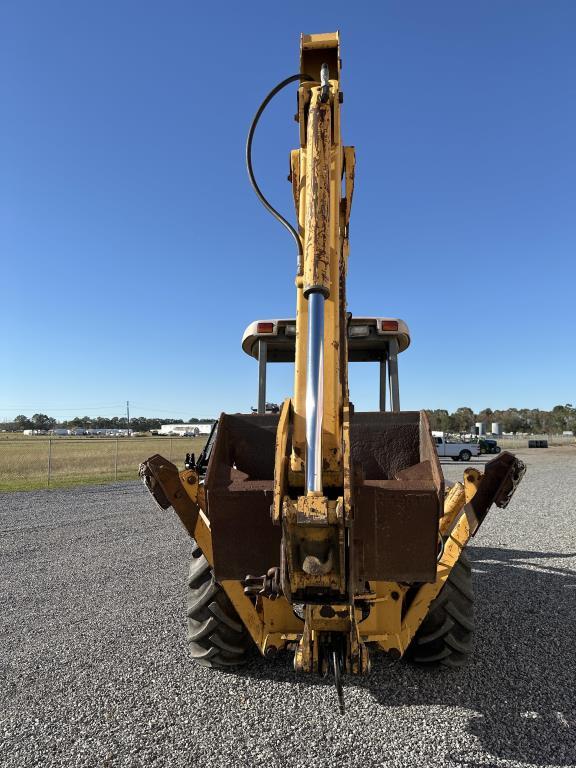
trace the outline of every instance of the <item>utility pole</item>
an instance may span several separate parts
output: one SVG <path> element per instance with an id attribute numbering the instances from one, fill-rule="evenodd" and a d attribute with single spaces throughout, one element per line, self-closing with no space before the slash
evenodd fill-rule
<path id="1" fill-rule="evenodd" d="M 127 423 L 127 433 L 129 437 L 130 435 L 130 415 L 129 406 L 129 402 L 127 399 L 126 403 Z"/>

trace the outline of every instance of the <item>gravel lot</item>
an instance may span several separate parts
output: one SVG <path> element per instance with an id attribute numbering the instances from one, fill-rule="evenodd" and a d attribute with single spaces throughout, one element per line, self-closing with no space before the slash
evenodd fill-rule
<path id="1" fill-rule="evenodd" d="M 195 666 L 186 656 L 183 601 L 190 544 L 175 517 L 158 510 L 138 483 L 67 490 L 0 494 L 0 558 L 3 589 L 0 601 L 1 694 L 0 759 L 1 766 L 270 766 L 423 766 L 507 767 L 512 766 L 576 766 L 576 449 L 523 452 L 529 463 L 528 473 L 507 513 L 494 509 L 469 550 L 475 562 L 477 634 L 476 657 L 464 671 L 429 672 L 376 659 L 371 677 L 346 683 L 347 716 L 339 717 L 332 686 L 293 675 L 290 658 L 254 664 L 240 673 L 218 673 Z M 443 465 L 448 479 L 460 478 L 463 466 L 449 461 Z"/>

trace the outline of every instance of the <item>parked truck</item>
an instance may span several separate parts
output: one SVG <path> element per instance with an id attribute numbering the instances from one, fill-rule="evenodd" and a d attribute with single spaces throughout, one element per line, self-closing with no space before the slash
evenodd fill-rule
<path id="1" fill-rule="evenodd" d="M 436 445 L 436 449 L 439 457 L 450 457 L 454 461 L 461 461 L 468 462 L 474 456 L 479 456 L 481 451 L 479 443 L 464 442 L 443 432 L 433 430 L 432 435 Z"/>

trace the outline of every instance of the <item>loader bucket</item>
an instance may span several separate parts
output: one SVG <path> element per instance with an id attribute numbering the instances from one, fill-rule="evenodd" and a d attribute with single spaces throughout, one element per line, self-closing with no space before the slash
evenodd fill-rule
<path id="1" fill-rule="evenodd" d="M 385 412 L 355 413 L 351 420 L 351 454 L 355 480 L 354 493 L 353 560 L 357 586 L 372 580 L 408 582 L 434 582 L 436 578 L 438 547 L 438 524 L 442 511 L 444 492 L 443 476 L 425 412 Z"/>
<path id="2" fill-rule="evenodd" d="M 249 574 L 261 574 L 280 563 L 281 528 L 272 524 L 270 512 L 273 496 L 275 438 L 279 415 L 275 414 L 258 415 L 222 414 L 219 421 L 217 433 L 205 480 L 206 502 L 212 533 L 215 580 L 242 580 Z"/>
<path id="3" fill-rule="evenodd" d="M 436 578 L 438 523 L 443 503 L 443 481 L 439 463 L 425 414 L 417 412 L 383 413 L 353 413 L 350 430 L 352 463 L 355 469 L 353 495 L 354 513 L 351 561 L 354 569 L 353 577 L 358 587 L 371 580 L 414 582 L 433 582 Z M 272 524 L 270 510 L 273 499 L 274 453 L 278 415 L 260 415 L 222 414 L 205 481 L 207 510 L 212 530 L 215 576 L 217 580 L 242 580 L 249 574 L 262 574 L 280 563 L 281 528 Z"/>

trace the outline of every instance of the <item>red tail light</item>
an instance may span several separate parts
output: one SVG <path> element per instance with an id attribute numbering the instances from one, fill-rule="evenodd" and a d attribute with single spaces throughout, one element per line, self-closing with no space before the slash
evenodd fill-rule
<path id="1" fill-rule="evenodd" d="M 274 323 L 270 322 L 259 322 L 257 325 L 257 333 L 274 333 Z"/>
<path id="2" fill-rule="evenodd" d="M 381 331 L 398 331 L 398 321 L 394 320 L 381 320 Z"/>

